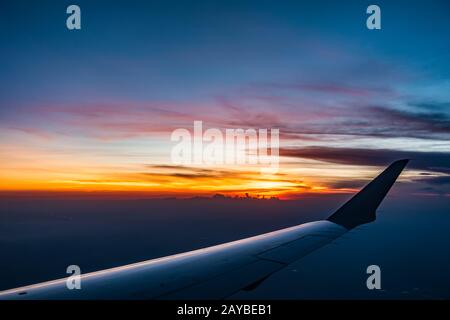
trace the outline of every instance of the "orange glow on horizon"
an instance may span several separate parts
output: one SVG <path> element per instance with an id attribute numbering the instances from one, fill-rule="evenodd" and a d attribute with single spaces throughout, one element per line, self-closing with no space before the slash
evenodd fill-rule
<path id="1" fill-rule="evenodd" d="M 274 197 L 285 199 L 297 198 L 310 194 L 352 193 L 356 188 L 333 187 L 334 182 L 373 178 L 375 168 L 364 169 L 360 167 L 346 166 L 333 165 L 311 160 L 299 160 L 280 157 L 280 168 L 276 174 L 261 174 L 260 167 L 247 165 L 205 166 L 192 166 L 188 167 L 172 165 L 162 159 L 156 161 L 151 156 L 138 158 L 128 156 L 101 154 L 76 150 L 66 150 L 58 145 L 52 151 L 47 142 L 45 148 L 35 144 L 27 146 L 4 144 L 0 154 L 2 165 L 0 169 L 0 194 L 26 194 L 98 196 L 113 195 L 117 197 L 173 197 L 212 196 L 217 193 L 229 196 Z M 154 161 L 154 165 L 144 163 L 149 157 Z"/>

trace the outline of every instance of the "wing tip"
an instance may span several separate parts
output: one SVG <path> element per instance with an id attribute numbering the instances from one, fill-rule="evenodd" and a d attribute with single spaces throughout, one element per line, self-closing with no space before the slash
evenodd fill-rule
<path id="1" fill-rule="evenodd" d="M 374 221 L 376 218 L 376 210 L 395 182 L 400 174 L 406 166 L 410 159 L 401 159 L 393 162 L 381 173 L 333 214 L 326 220 L 328 220 L 343 226 L 348 229 L 351 229 L 360 225 Z"/>

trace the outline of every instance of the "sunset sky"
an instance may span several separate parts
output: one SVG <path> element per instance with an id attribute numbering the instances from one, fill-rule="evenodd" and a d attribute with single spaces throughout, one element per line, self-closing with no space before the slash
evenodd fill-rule
<path id="1" fill-rule="evenodd" d="M 65 27 L 67 1 L 13 2 L 1 5 L 0 16 L 1 49 L 0 96 L 0 192 L 106 192 L 164 197 L 223 194 L 294 198 L 317 193 L 347 193 L 356 191 L 393 160 L 405 158 L 412 160 L 397 189 L 419 195 L 450 196 L 450 20 L 449 1 L 377 1 L 382 11 L 382 30 L 371 31 L 365 27 L 367 1 L 316 1 L 306 4 L 299 1 L 233 1 L 126 1 L 127 7 L 120 1 L 76 1 L 82 11 L 82 30 L 70 31 Z M 195 120 L 203 121 L 204 128 L 280 129 L 280 168 L 277 174 L 261 174 L 258 166 L 242 165 L 177 166 L 171 162 L 170 153 L 175 143 L 170 140 L 171 132 L 179 127 L 191 130 Z"/>

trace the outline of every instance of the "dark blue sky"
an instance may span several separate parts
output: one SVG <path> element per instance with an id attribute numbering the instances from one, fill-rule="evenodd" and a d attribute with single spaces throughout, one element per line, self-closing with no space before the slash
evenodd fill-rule
<path id="1" fill-rule="evenodd" d="M 365 26 L 367 1 L 125 1 L 77 1 L 82 11 L 82 31 L 70 32 L 65 27 L 65 10 L 70 1 L 7 1 L 2 4 L 1 31 L 4 38 L 0 57 L 4 64 L 0 80 L 2 84 L 2 104 L 9 102 L 36 103 L 40 101 L 74 101 L 113 98 L 140 100 L 157 99 L 203 99 L 255 82 L 293 81 L 299 79 L 334 82 L 356 82 L 362 86 L 385 80 L 377 85 L 394 86 L 417 94 L 417 87 L 424 83 L 428 87 L 419 89 L 428 94 L 432 91 L 437 101 L 448 97 L 433 86 L 448 80 L 450 69 L 448 32 L 450 28 L 448 1 L 377 1 L 382 11 L 382 31 L 369 31 Z M 393 76 L 413 77 L 415 81 L 411 83 Z"/>

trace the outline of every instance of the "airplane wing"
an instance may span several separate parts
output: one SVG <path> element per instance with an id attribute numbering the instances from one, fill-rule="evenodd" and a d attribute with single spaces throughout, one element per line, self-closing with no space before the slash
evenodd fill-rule
<path id="1" fill-rule="evenodd" d="M 376 210 L 409 160 L 398 160 L 391 165 L 326 220 L 312 222 L 244 239 L 197 250 L 81 275 L 81 289 L 67 289 L 66 278 L 0 292 L 0 299 L 53 299 L 57 300 L 70 299 L 224 299 L 242 290 L 252 290 L 272 274 L 331 242 L 351 229 L 363 224 L 374 221 L 376 217 Z"/>

